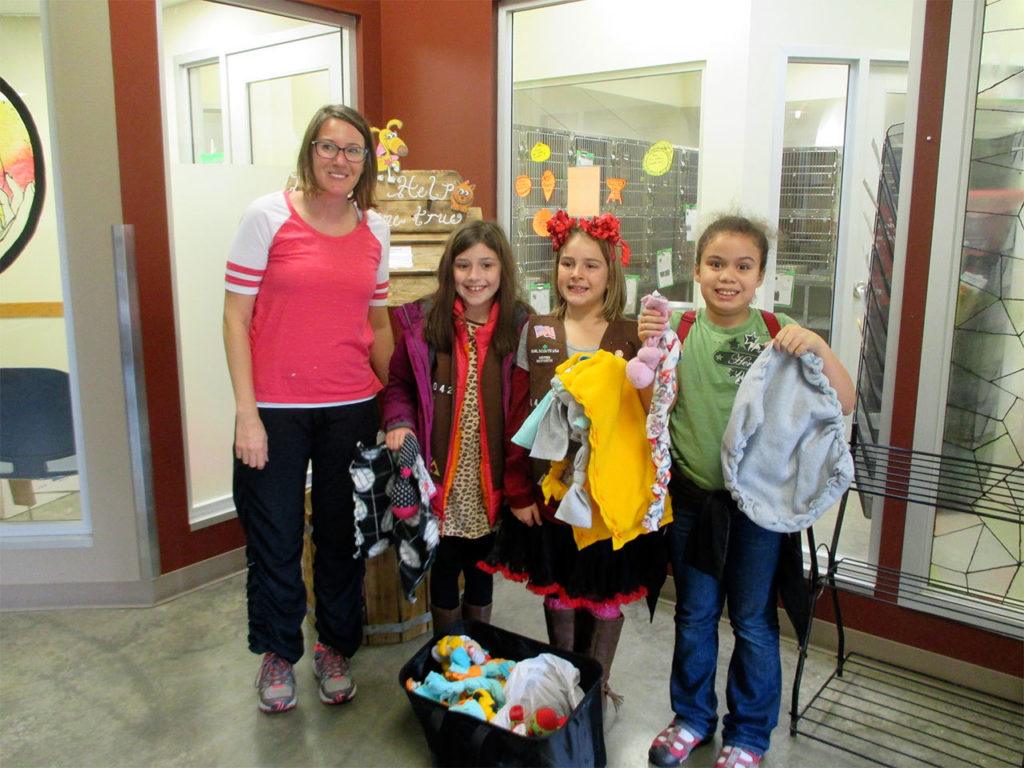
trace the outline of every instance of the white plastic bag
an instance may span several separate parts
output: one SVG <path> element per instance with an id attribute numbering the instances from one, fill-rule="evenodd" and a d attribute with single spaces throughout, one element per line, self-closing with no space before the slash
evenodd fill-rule
<path id="1" fill-rule="evenodd" d="M 495 715 L 490 724 L 509 729 L 510 725 L 508 710 L 515 705 L 521 705 L 528 715 L 543 707 L 550 707 L 565 716 L 569 716 L 585 695 L 580 685 L 580 672 L 572 663 L 556 655 L 544 653 L 535 657 L 519 661 L 508 676 L 505 686 L 506 703 Z"/>

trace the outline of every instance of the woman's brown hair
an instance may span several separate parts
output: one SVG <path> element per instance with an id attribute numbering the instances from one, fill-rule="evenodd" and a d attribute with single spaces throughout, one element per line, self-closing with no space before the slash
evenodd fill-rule
<path id="1" fill-rule="evenodd" d="M 317 139 L 320 129 L 326 121 L 333 118 L 348 123 L 360 133 L 364 141 L 365 152 L 362 171 L 354 189 L 352 195 L 358 207 L 365 211 L 375 206 L 374 191 L 376 180 L 375 170 L 371 161 L 373 157 L 372 138 L 369 125 L 366 120 L 359 112 L 345 105 L 336 104 L 323 106 L 314 114 L 307 127 L 300 146 L 297 163 L 297 187 L 306 195 L 314 197 L 322 191 L 315 179 L 313 168 L 314 149 L 312 142 Z"/>

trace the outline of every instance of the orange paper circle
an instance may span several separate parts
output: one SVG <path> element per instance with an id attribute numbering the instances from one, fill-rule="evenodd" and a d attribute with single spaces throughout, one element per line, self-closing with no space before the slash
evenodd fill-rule
<path id="1" fill-rule="evenodd" d="M 548 221 L 552 218 L 553 213 L 548 207 L 538 210 L 533 219 L 532 224 L 535 233 L 542 237 L 550 237 L 546 226 Z"/>
<path id="2" fill-rule="evenodd" d="M 525 175 L 521 175 L 516 177 L 514 184 L 514 189 L 517 195 L 521 197 L 524 197 L 528 195 L 532 188 L 532 182 L 529 176 Z"/>

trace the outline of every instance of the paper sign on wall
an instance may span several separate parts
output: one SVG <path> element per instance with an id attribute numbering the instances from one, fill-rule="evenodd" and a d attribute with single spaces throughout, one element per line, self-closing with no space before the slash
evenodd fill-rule
<path id="1" fill-rule="evenodd" d="M 625 275 L 625 301 L 624 314 L 633 315 L 637 314 L 637 301 L 639 289 L 639 277 L 634 275 Z"/>
<path id="2" fill-rule="evenodd" d="M 657 283 L 657 288 L 662 288 L 673 284 L 672 263 L 672 248 L 659 249 L 656 253 Z"/>
<path id="3" fill-rule="evenodd" d="M 600 214 L 600 185 L 601 169 L 598 165 L 588 167 L 568 167 L 568 171 L 566 211 L 571 216 L 591 217 Z"/>
<path id="4" fill-rule="evenodd" d="M 529 289 L 529 303 L 537 314 L 545 315 L 550 313 L 550 283 L 533 283 Z"/>
<path id="5" fill-rule="evenodd" d="M 389 246 L 388 263 L 389 269 L 409 269 L 413 268 L 413 252 L 411 246 Z"/>
<path id="6" fill-rule="evenodd" d="M 534 231 L 538 236 L 545 237 L 549 237 L 546 227 L 547 223 L 553 216 L 553 212 L 548 208 L 542 208 L 533 216 L 532 225 Z"/>
<path id="7" fill-rule="evenodd" d="M 777 307 L 790 307 L 792 304 L 795 271 L 791 269 L 784 269 L 776 271 L 774 293 L 774 305 Z"/>
<path id="8" fill-rule="evenodd" d="M 657 142 L 650 147 L 645 154 L 642 162 L 642 166 L 645 173 L 651 176 L 659 176 L 663 175 L 671 169 L 674 152 L 674 148 L 670 142 L 662 140 Z"/>
<path id="9" fill-rule="evenodd" d="M 535 162 L 543 162 L 549 159 L 551 155 L 551 150 L 550 146 L 543 142 L 538 141 L 532 146 L 530 153 L 531 160 Z"/>
<path id="10" fill-rule="evenodd" d="M 695 239 L 695 234 L 697 218 L 697 209 L 693 206 L 686 206 L 684 216 L 685 235 L 688 242 L 693 242 Z"/>
<path id="11" fill-rule="evenodd" d="M 556 185 L 556 180 L 554 174 L 550 169 L 546 169 L 543 173 L 541 179 L 541 188 L 546 202 L 550 201 L 552 195 Z"/>
<path id="12" fill-rule="evenodd" d="M 623 204 L 622 191 L 627 184 L 627 180 L 623 178 L 617 178 L 613 177 L 606 179 L 606 185 L 609 190 L 609 194 L 605 203 L 617 202 Z"/>

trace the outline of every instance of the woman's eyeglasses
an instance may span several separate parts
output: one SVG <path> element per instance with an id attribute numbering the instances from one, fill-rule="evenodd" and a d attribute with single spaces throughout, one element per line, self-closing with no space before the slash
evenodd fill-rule
<path id="1" fill-rule="evenodd" d="M 341 152 L 347 160 L 354 163 L 359 163 L 365 161 L 367 154 L 367 148 L 356 145 L 349 145 L 341 147 L 329 141 L 317 140 L 313 140 L 311 143 L 316 151 L 317 155 L 325 159 L 334 160 Z"/>

